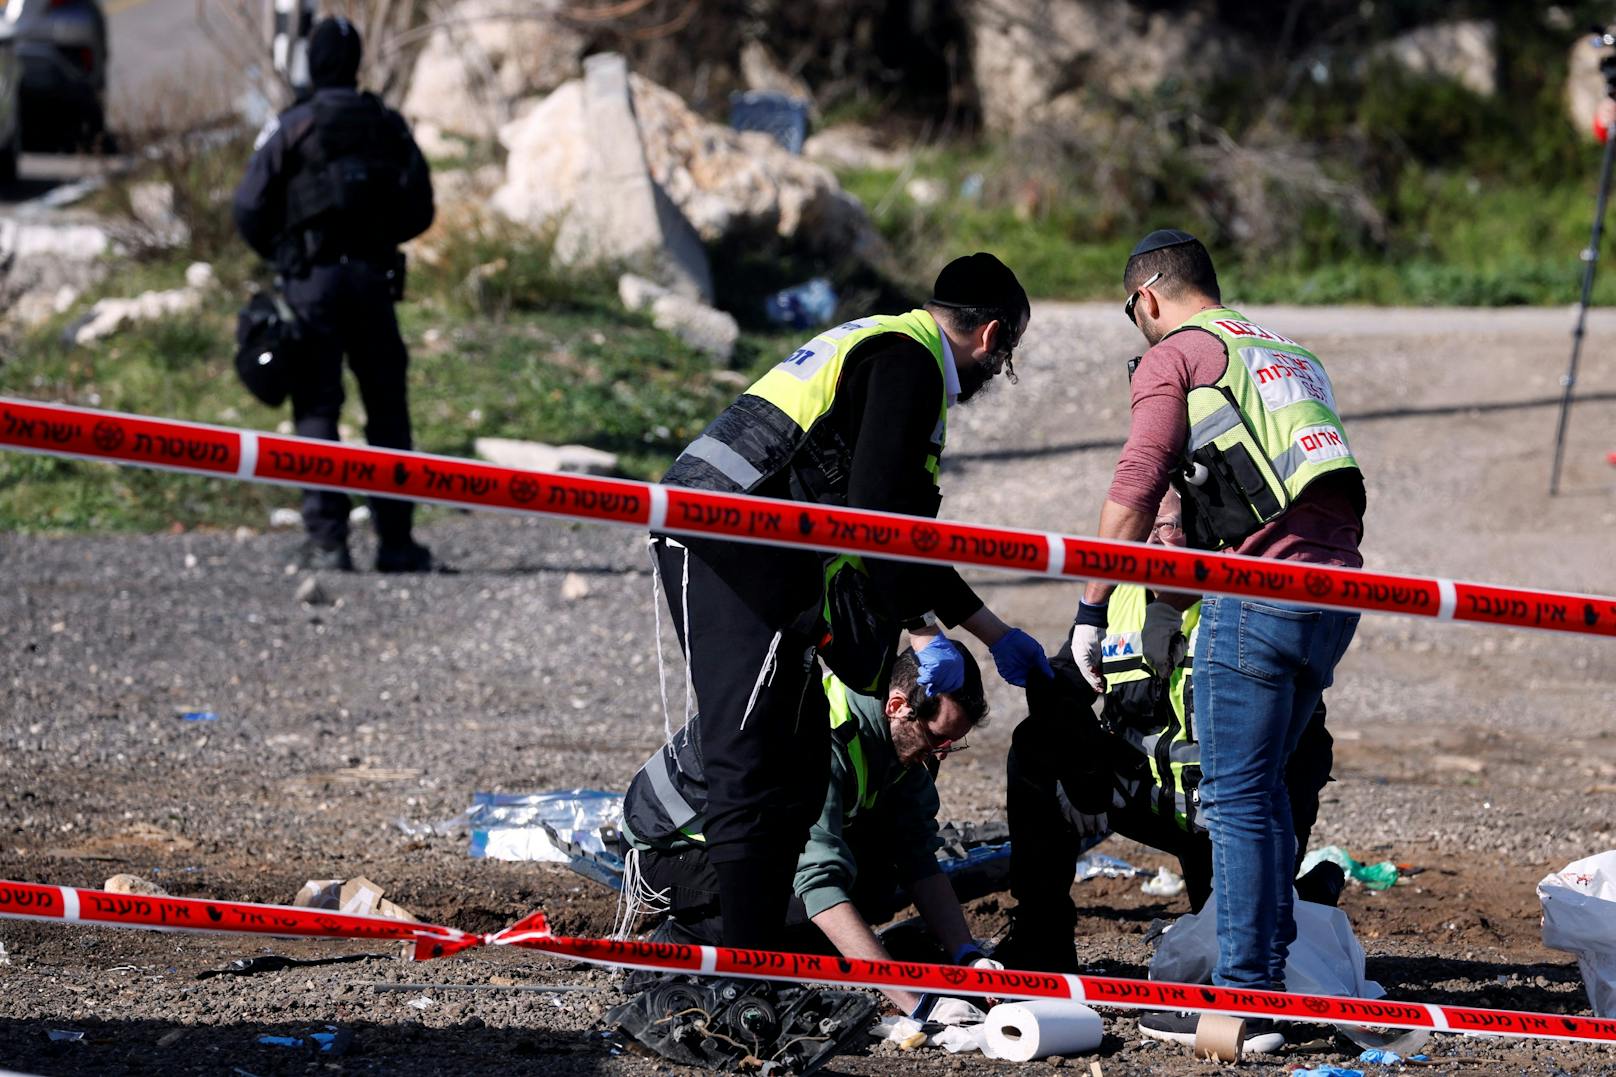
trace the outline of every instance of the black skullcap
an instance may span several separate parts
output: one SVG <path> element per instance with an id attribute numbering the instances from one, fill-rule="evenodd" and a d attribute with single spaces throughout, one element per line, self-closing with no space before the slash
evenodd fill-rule
<path id="1" fill-rule="evenodd" d="M 307 54 L 310 82 L 315 87 L 355 87 L 362 54 L 362 47 L 359 31 L 344 17 L 328 17 L 315 26 L 308 43 Z"/>
<path id="2" fill-rule="evenodd" d="M 945 266 L 936 279 L 930 303 L 944 308 L 1011 307 L 1030 309 L 1026 293 L 1012 271 L 994 255 L 986 252 L 979 252 L 957 258 Z"/>
<path id="3" fill-rule="evenodd" d="M 1177 229 L 1159 229 L 1147 234 L 1133 249 L 1130 258 L 1161 249 L 1197 242 L 1196 237 L 1187 232 Z"/>

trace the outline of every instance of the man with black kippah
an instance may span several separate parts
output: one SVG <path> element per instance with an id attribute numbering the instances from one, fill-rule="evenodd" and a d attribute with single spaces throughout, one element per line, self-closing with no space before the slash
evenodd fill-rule
<path id="1" fill-rule="evenodd" d="M 344 397 L 342 365 L 346 353 L 365 405 L 368 443 L 407 451 L 412 445 L 406 386 L 407 355 L 392 306 L 403 290 L 404 263 L 397 246 L 429 228 L 435 212 L 429 170 L 402 117 L 356 86 L 363 51 L 358 31 L 346 18 L 324 19 L 313 30 L 307 52 L 311 93 L 267 124 L 235 195 L 233 208 L 238 230 L 253 249 L 274 263 L 286 299 L 301 325 L 301 344 L 290 368 L 293 417 L 298 435 L 336 441 Z M 347 543 L 349 500 L 345 493 L 305 490 L 302 509 L 307 538 L 293 556 L 299 568 L 350 570 L 353 566 Z M 374 566 L 381 572 L 421 572 L 433 568 L 429 550 L 412 539 L 413 503 L 373 497 L 373 522 L 380 542 Z"/>
<path id="2" fill-rule="evenodd" d="M 1131 367 L 1131 425 L 1098 526 L 1101 538 L 1143 541 L 1169 482 L 1181 495 L 1183 531 L 1191 548 L 1359 568 L 1366 491 L 1322 363 L 1310 350 L 1224 306 L 1210 254 L 1194 236 L 1168 228 L 1147 235 L 1133 251 L 1124 271 L 1125 314 L 1152 347 Z M 1287 949 L 1295 937 L 1292 882 L 1295 842 L 1285 770 L 1356 630 L 1358 614 L 1263 600 L 1207 595 L 1202 602 L 1193 663 L 1194 703 L 1200 743 L 1202 817 L 1212 837 L 1218 947 L 1213 983 L 1236 988 L 1283 989 Z M 1091 581 L 1078 607 L 1071 638 L 1072 659 L 1096 693 L 1106 692 L 1101 649 L 1113 585 Z M 1141 1017 L 1140 1031 L 1153 1038 L 1192 1043 L 1196 1015 L 1164 1013 Z M 1285 1040 L 1272 1021 L 1251 1018 L 1246 1025 L 1246 1052 L 1275 1051 Z M 1159 669 L 1172 664 L 1147 652 L 1145 658 Z"/>
<path id="3" fill-rule="evenodd" d="M 1015 685 L 1050 673 L 1043 650 L 1030 636 L 995 617 L 952 568 L 654 534 L 651 549 L 685 655 L 699 723 L 708 785 L 703 837 L 717 879 L 725 945 L 768 949 L 777 944 L 791 887 L 794 857 L 822 806 L 829 731 L 824 693 L 813 691 L 820 653 L 849 688 L 872 694 L 883 690 L 901 626 L 909 630 L 926 692 L 954 692 L 963 681 L 962 656 L 943 628 L 962 626 L 989 646 L 1000 674 Z M 951 261 L 943 270 L 924 309 L 852 320 L 816 336 L 760 378 L 686 447 L 662 480 L 669 485 L 935 517 L 940 504 L 937 476 L 950 407 L 973 398 L 1001 370 L 1013 376 L 1012 355 L 1031 317 L 1027 296 L 1009 268 L 991 254 L 979 253 Z"/>

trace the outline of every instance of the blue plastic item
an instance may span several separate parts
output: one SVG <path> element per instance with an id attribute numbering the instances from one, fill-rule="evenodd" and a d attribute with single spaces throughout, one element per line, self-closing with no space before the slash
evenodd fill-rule
<path id="1" fill-rule="evenodd" d="M 1291 1071 L 1289 1077 L 1366 1077 L 1363 1070 L 1328 1065 L 1307 1069 L 1298 1069 Z"/>
<path id="2" fill-rule="evenodd" d="M 766 298 L 764 314 L 771 323 L 794 329 L 810 329 L 830 323 L 835 315 L 838 297 L 829 280 L 823 277 L 815 277 L 805 282 L 782 290 Z"/>
<path id="3" fill-rule="evenodd" d="M 731 94 L 730 126 L 737 131 L 758 131 L 768 134 L 790 153 L 800 155 L 805 141 L 809 115 L 809 103 L 803 99 L 775 91 L 749 91 Z"/>
<path id="4" fill-rule="evenodd" d="M 1375 1065 L 1392 1066 L 1401 1064 L 1403 1060 L 1401 1055 L 1394 1051 L 1381 1048 L 1371 1048 L 1363 1051 L 1359 1057 L 1359 1061 Z"/>
<path id="5" fill-rule="evenodd" d="M 211 711 L 188 711 L 180 714 L 181 720 L 189 722 L 209 722 L 217 720 L 217 714 Z"/>

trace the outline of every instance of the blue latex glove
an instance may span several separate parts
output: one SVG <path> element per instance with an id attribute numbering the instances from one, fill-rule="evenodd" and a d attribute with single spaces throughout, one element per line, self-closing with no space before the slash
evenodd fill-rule
<path id="1" fill-rule="evenodd" d="M 963 660 L 955 644 L 945 636 L 939 636 L 916 654 L 920 668 L 918 679 L 920 685 L 931 695 L 954 692 L 964 685 L 964 669 Z"/>
<path id="2" fill-rule="evenodd" d="M 1006 682 L 1024 688 L 1030 672 L 1040 671 L 1044 677 L 1053 679 L 1054 675 L 1044 650 L 1039 643 L 1021 629 L 1012 628 L 989 648 L 999 673 Z"/>

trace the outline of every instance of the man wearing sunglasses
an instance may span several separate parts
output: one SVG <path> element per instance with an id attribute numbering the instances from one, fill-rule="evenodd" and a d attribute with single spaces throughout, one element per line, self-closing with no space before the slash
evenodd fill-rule
<path id="1" fill-rule="evenodd" d="M 853 692 L 831 675 L 823 680 L 830 717 L 829 781 L 821 813 L 804 844 L 795 849 L 795 884 L 781 944 L 788 951 L 828 952 L 827 945 L 848 958 L 890 959 L 869 925 L 888 921 L 906 901 L 914 903 L 942 951 L 959 964 L 985 960 L 968 929 L 958 899 L 937 861 L 939 801 L 934 776 L 943 758 L 966 748 L 965 737 L 985 722 L 988 714 L 980 672 L 970 653 L 961 648 L 962 683 L 952 692 L 930 693 L 920 684 L 920 663 L 912 649 L 897 657 L 888 689 L 876 697 Z M 654 892 L 666 903 L 669 918 L 654 937 L 672 942 L 717 944 L 724 935 L 717 877 L 707 853 L 703 813 L 707 798 L 699 723 L 688 724 L 635 775 L 625 798 L 623 836 L 631 847 L 639 882 L 625 878 L 625 899 Z M 890 989 L 884 993 L 904 1013 L 915 1013 L 923 999 L 915 993 Z"/>
<path id="2" fill-rule="evenodd" d="M 1255 556 L 1359 568 L 1366 491 L 1322 363 L 1309 349 L 1223 305 L 1217 276 L 1206 248 L 1186 231 L 1153 231 L 1136 246 L 1124 270 L 1125 314 L 1151 345 L 1131 377 L 1131 429 L 1100 517 L 1100 537 L 1139 541 L 1149 535 L 1158 503 L 1170 482 L 1183 497 L 1184 526 L 1190 547 Z M 1207 596 L 1202 604 L 1193 678 L 1200 739 L 1202 812 L 1212 837 L 1219 951 L 1212 982 L 1235 988 L 1283 989 L 1287 949 L 1295 937 L 1290 851 L 1294 836 L 1285 769 L 1357 627 L 1357 614 L 1259 600 Z M 1071 642 L 1074 661 L 1097 694 L 1105 691 L 1102 649 L 1112 584 L 1090 582 L 1076 613 Z M 1165 1013 L 1141 1017 L 1141 1032 L 1156 1038 L 1192 1042 L 1195 1015 Z M 1247 1021 L 1246 1051 L 1274 1050 L 1284 1041 L 1271 1021 Z"/>

